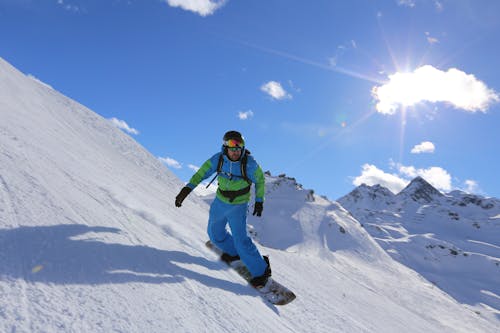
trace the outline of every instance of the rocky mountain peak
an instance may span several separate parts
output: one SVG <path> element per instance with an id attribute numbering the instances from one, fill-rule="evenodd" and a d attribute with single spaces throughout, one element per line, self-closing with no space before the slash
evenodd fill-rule
<path id="1" fill-rule="evenodd" d="M 378 184 L 371 186 L 364 183 L 353 190 L 348 194 L 341 198 L 337 200 L 343 204 L 348 205 L 347 202 L 357 203 L 361 201 L 367 200 L 371 202 L 380 200 L 389 204 L 395 196 L 391 191 L 384 187 Z"/>
<path id="2" fill-rule="evenodd" d="M 397 196 L 408 196 L 415 201 L 420 202 L 424 202 L 428 203 L 432 202 L 435 198 L 439 197 L 443 197 L 443 194 L 435 188 L 428 182 L 422 177 L 418 176 L 411 181 Z"/>

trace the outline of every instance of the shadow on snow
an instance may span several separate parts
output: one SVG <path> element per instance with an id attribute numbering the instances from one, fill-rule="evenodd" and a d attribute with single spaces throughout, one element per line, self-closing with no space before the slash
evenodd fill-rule
<path id="1" fill-rule="evenodd" d="M 226 290 L 239 294 L 255 295 L 254 291 L 243 285 L 211 277 L 177 265 L 176 263 L 191 264 L 204 267 L 210 270 L 223 270 L 221 263 L 210 261 L 204 258 L 190 255 L 185 252 L 161 250 L 145 246 L 136 246 L 108 243 L 95 240 L 80 240 L 71 238 L 88 233 L 119 233 L 120 229 L 105 227 L 95 227 L 73 224 L 63 224 L 52 226 L 22 227 L 11 229 L 0 229 L 0 276 L 18 279 L 23 279 L 29 282 L 36 282 L 60 284 L 99 284 L 136 282 L 151 283 L 178 283 L 188 279 L 197 281 L 207 286 Z"/>

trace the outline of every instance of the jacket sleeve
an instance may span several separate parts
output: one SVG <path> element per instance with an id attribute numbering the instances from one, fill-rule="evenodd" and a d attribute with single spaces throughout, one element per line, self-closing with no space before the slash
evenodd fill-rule
<path id="1" fill-rule="evenodd" d="M 218 153 L 214 155 L 211 158 L 204 162 L 202 166 L 200 168 L 191 178 L 186 186 L 190 187 L 192 190 L 204 180 L 211 176 L 216 171 L 218 163 L 219 157 L 221 153 Z"/>
<path id="2" fill-rule="evenodd" d="M 248 176 L 255 185 L 255 202 L 263 202 L 265 194 L 265 179 L 264 174 L 261 168 L 254 158 L 250 155 L 248 158 L 247 167 L 248 172 Z"/>

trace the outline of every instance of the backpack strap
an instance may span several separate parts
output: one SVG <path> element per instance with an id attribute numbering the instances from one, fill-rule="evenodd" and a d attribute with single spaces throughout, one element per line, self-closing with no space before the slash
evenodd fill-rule
<path id="1" fill-rule="evenodd" d="M 247 169 L 248 155 L 251 153 L 247 150 L 245 150 L 245 153 L 242 159 L 240 164 L 241 170 L 241 174 L 243 179 L 250 185 L 251 185 L 252 181 L 248 178 L 247 173 Z"/>
<path id="2" fill-rule="evenodd" d="M 225 154 L 221 153 L 218 160 L 217 171 L 217 175 L 221 172 L 223 163 L 223 155 Z"/>
<path id="3" fill-rule="evenodd" d="M 211 185 L 218 176 L 220 173 L 222 169 L 223 161 L 223 154 L 222 152 L 219 156 L 218 163 L 216 171 L 216 174 L 209 183 L 206 187 L 207 188 Z"/>

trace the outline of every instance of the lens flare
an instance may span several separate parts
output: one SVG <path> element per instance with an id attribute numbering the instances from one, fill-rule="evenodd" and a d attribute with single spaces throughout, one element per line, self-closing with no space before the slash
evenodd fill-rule
<path id="1" fill-rule="evenodd" d="M 34 267 L 33 267 L 31 271 L 32 271 L 33 274 L 35 274 L 39 272 L 44 268 L 43 265 L 38 265 Z"/>

